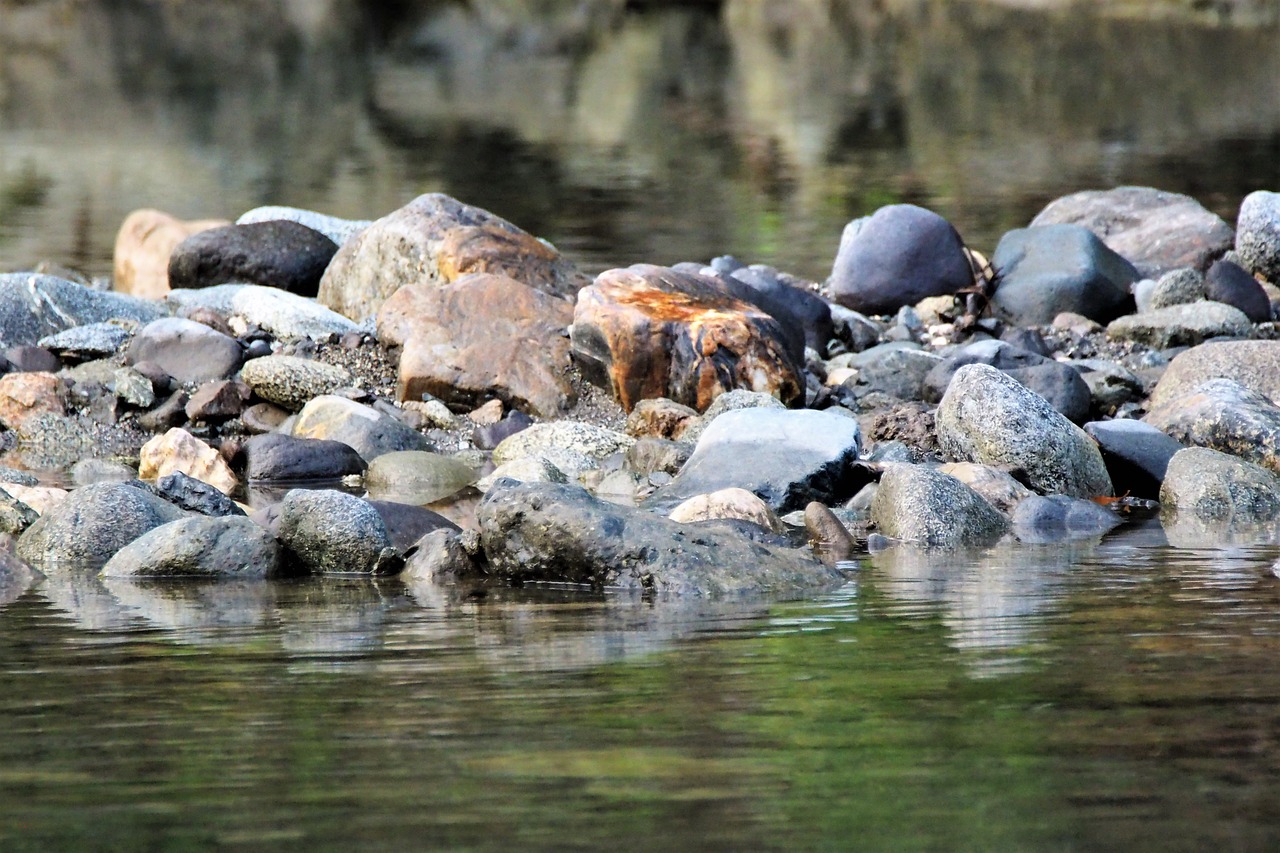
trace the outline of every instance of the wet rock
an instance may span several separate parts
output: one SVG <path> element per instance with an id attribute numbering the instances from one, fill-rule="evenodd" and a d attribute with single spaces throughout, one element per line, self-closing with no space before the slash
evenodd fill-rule
<path id="1" fill-rule="evenodd" d="M 37 342 L 38 346 L 55 354 L 63 361 L 86 361 L 114 355 L 129 341 L 131 335 L 128 330 L 114 323 L 102 322 L 77 326 L 42 338 Z"/>
<path id="2" fill-rule="evenodd" d="M 1097 442 L 1117 494 L 1156 500 L 1170 458 L 1184 446 L 1156 427 L 1141 421 L 1122 419 L 1090 422 L 1084 426 L 1085 431 Z"/>
<path id="3" fill-rule="evenodd" d="M 433 503 L 451 496 L 476 482 L 477 476 L 473 468 L 458 459 L 438 453 L 410 450 L 384 454 L 371 461 L 365 475 L 365 485 L 371 498 L 421 505 Z"/>
<path id="4" fill-rule="evenodd" d="M 412 545 L 406 557 L 405 567 L 399 578 L 406 583 L 437 581 L 480 574 L 482 570 L 463 546 L 461 536 L 455 531 L 441 529 L 426 533 Z"/>
<path id="5" fill-rule="evenodd" d="M 366 501 L 349 494 L 333 490 L 310 490 L 294 489 L 287 493 L 280 505 L 276 536 L 309 572 L 321 574 L 391 574 L 401 569 L 402 563 L 392 544 L 388 531 L 377 511 Z"/>
<path id="6" fill-rule="evenodd" d="M 829 283 L 835 301 L 848 308 L 867 314 L 890 314 L 907 305 L 912 305 L 927 297 L 954 293 L 973 284 L 974 276 L 960 236 L 951 224 L 933 212 L 913 205 L 884 206 L 860 224 L 850 223 L 843 233 Z"/>
<path id="7" fill-rule="evenodd" d="M 360 328 L 356 323 L 308 298 L 271 287 L 243 284 L 227 284 L 198 290 L 177 290 L 168 295 L 167 301 L 179 315 L 195 319 L 202 311 L 214 311 L 231 325 L 255 326 L 282 340 L 302 338 L 320 339 L 332 334 L 341 336 L 356 333 Z"/>
<path id="8" fill-rule="evenodd" d="M 1060 198 L 1049 204 L 1031 223 L 1033 227 L 1067 223 L 1085 227 L 1095 234 L 1113 251 L 1130 261 L 1144 276 L 1155 277 L 1177 267 L 1193 267 L 1201 270 L 1231 247 L 1234 235 L 1230 226 L 1191 197 L 1150 188 L 1126 186 L 1103 191 L 1083 191 Z"/>
<path id="9" fill-rule="evenodd" d="M 360 403 L 337 396 L 319 396 L 307 403 L 298 414 L 291 429 L 291 434 L 296 437 L 339 441 L 353 448 L 368 463 L 383 453 L 405 450 L 431 450 L 432 446 L 424 436 L 399 420 Z"/>
<path id="10" fill-rule="evenodd" d="M 891 538 L 928 546 L 941 547 L 988 544 L 1002 537 L 1010 529 L 1008 520 L 975 491 L 954 478 L 928 467 L 896 463 L 886 466 L 871 506 L 871 519 L 882 534 Z"/>
<path id="11" fill-rule="evenodd" d="M 1280 193 L 1267 191 L 1255 191 L 1246 196 L 1242 201 L 1237 218 L 1235 248 L 1244 268 L 1251 273 L 1261 273 L 1269 282 L 1280 283 Z"/>
<path id="12" fill-rule="evenodd" d="M 1134 309 L 1129 286 L 1141 277 L 1130 263 L 1109 249 L 1090 231 L 1077 225 L 1050 225 L 1010 231 L 1002 237 L 992 258 L 999 283 L 990 303 L 997 316 L 1019 325 L 1047 325 L 1061 312 L 1073 312 L 1104 324 Z"/>
<path id="13" fill-rule="evenodd" d="M 39 518 L 39 513 L 19 499 L 10 494 L 8 490 L 0 487 L 0 530 L 12 536 L 19 536 Z"/>
<path id="14" fill-rule="evenodd" d="M 692 445 L 661 438 L 648 436 L 637 439 L 634 445 L 626 451 L 625 460 L 629 469 L 646 477 L 658 472 L 675 475 L 688 460 L 692 452 Z"/>
<path id="15" fill-rule="evenodd" d="M 182 511 L 168 502 L 146 491 L 124 483 L 93 484 L 73 491 L 63 501 L 48 509 L 18 540 L 18 553 L 24 559 L 48 571 L 62 564 L 101 566 L 120 549 L 153 528 L 186 516 Z"/>
<path id="16" fill-rule="evenodd" d="M 808 539 L 816 557 L 826 565 L 834 566 L 839 562 L 851 559 L 857 548 L 857 543 L 848 530 L 832 510 L 820 502 L 814 501 L 807 505 L 803 514 L 804 524 Z"/>
<path id="17" fill-rule="evenodd" d="M 17 429 L 37 415 L 44 414 L 63 416 L 66 412 L 66 407 L 60 395 L 62 385 L 57 376 L 47 373 L 13 373 L 0 377 L 0 424 L 9 429 Z"/>
<path id="18" fill-rule="evenodd" d="M 139 459 L 139 479 L 153 481 L 176 472 L 188 475 L 211 485 L 225 494 L 233 493 L 238 483 L 229 467 L 218 452 L 183 429 L 174 428 L 163 434 L 153 438 L 143 445 Z"/>
<path id="19" fill-rule="evenodd" d="M 1206 295 L 1208 299 L 1235 307 L 1247 316 L 1251 323 L 1269 322 L 1272 318 L 1271 303 L 1265 291 L 1256 279 L 1242 268 L 1234 263 L 1224 260 L 1218 260 L 1210 266 L 1205 276 Z"/>
<path id="20" fill-rule="evenodd" d="M 641 399 L 665 397 L 704 411 L 718 395 L 738 387 L 768 393 L 791 405 L 803 396 L 802 367 L 790 353 L 782 327 L 773 317 L 746 303 L 726 296 L 710 278 L 640 263 L 629 268 L 606 271 L 579 293 L 570 334 L 574 356 L 591 380 L 610 389 L 628 413 Z"/>
<path id="21" fill-rule="evenodd" d="M 1039 492 L 1084 497 L 1112 494 L 1112 486 L 1096 444 L 1082 430 L 1053 409 L 1046 401 L 1006 375 L 987 365 L 973 364 L 962 367 L 953 378 L 936 412 L 936 427 L 940 448 L 954 460 L 978 462 L 1019 472 L 1022 480 Z"/>
<path id="22" fill-rule="evenodd" d="M 243 350 L 238 341 L 203 324 L 175 317 L 170 317 L 154 321 L 139 329 L 126 353 L 126 361 L 131 364 L 146 362 L 152 363 L 182 384 L 194 384 L 231 377 L 240 366 L 243 359 Z"/>
<path id="23" fill-rule="evenodd" d="M 170 290 L 168 268 L 173 249 L 189 236 L 208 229 L 228 225 L 227 220 L 205 220 L 183 221 L 161 211 L 150 209 L 140 209 L 132 212 L 124 219 L 116 238 L 113 255 L 113 290 L 145 299 L 160 299 Z"/>
<path id="24" fill-rule="evenodd" d="M 1274 400 L 1280 399 L 1280 341 L 1224 341 L 1204 343 L 1179 354 L 1170 363 L 1151 394 L 1150 406 L 1154 408 L 1195 389 L 1210 379 L 1219 378 L 1231 379 L 1242 386 Z"/>
<path id="25" fill-rule="evenodd" d="M 283 220 L 296 222 L 324 235 L 339 247 L 373 223 L 371 220 L 351 220 L 323 214 L 309 210 L 283 206 L 265 206 L 252 209 L 241 215 L 235 222 L 240 225 Z"/>
<path id="26" fill-rule="evenodd" d="M 103 577 L 200 578 L 268 578 L 283 575 L 282 551 L 274 536 L 249 519 L 242 516 L 184 518 L 156 527 L 117 551 L 101 570 Z"/>
<path id="27" fill-rule="evenodd" d="M 689 498 L 675 507 L 668 515 L 671 520 L 686 524 L 716 519 L 738 519 L 756 524 L 776 534 L 785 533 L 785 528 L 775 512 L 756 495 L 744 489 L 733 487 Z"/>
<path id="28" fill-rule="evenodd" d="M 470 406 L 489 396 L 541 417 L 554 417 L 576 403 L 576 392 L 566 376 L 570 366 L 570 346 L 564 332 L 574 318 L 571 304 L 504 276 L 483 274 L 465 276 L 450 283 L 401 286 L 378 310 L 377 331 L 381 343 L 403 347 L 398 370 L 397 397 L 401 400 L 421 400 L 425 393 L 451 404 Z"/>
<path id="29" fill-rule="evenodd" d="M 1190 304 L 1177 305 L 1118 318 L 1107 326 L 1107 336 L 1113 340 L 1134 341 L 1158 349 L 1164 349 L 1176 346 L 1194 346 L 1212 337 L 1248 335 L 1252 328 L 1249 318 L 1237 308 L 1217 302 L 1202 301 Z"/>
<path id="30" fill-rule="evenodd" d="M 1269 399 L 1231 380 L 1213 378 L 1194 390 L 1163 402 L 1148 413 L 1143 422 L 1167 434 L 1182 444 L 1204 446 L 1240 457 L 1280 472 L 1280 409 Z"/>
<path id="31" fill-rule="evenodd" d="M 305 296 L 316 296 L 322 275 L 338 248 L 334 242 L 322 234 L 298 223 L 284 219 L 249 224 L 224 226 L 202 231 L 187 238 L 174 248 L 169 260 L 169 283 L 172 288 L 200 288 L 233 282 L 270 286 Z"/>
<path id="32" fill-rule="evenodd" d="M 481 545 L 491 575 L 515 582 L 551 581 L 587 584 L 598 589 L 615 588 L 656 594 L 713 597 L 756 594 L 787 595 L 835 585 L 841 576 L 799 550 L 753 542 L 736 532 L 722 532 L 717 523 L 686 526 L 646 511 L 605 503 L 577 487 L 545 483 L 521 484 L 502 479 L 491 488 L 476 511 Z"/>
<path id="33" fill-rule="evenodd" d="M 146 323 L 159 318 L 164 313 L 156 303 L 121 294 L 94 290 L 56 277 L 30 273 L 0 274 L 0 346 L 34 345 L 41 338 L 74 327 L 116 319 Z"/>
<path id="34" fill-rule="evenodd" d="M 424 536 L 436 531 L 455 533 L 460 531 L 458 525 L 443 516 L 424 507 L 391 501 L 369 500 L 368 502 L 377 512 L 386 527 L 393 546 L 402 553 L 407 551 Z"/>
<path id="35" fill-rule="evenodd" d="M 1091 409 L 1106 414 L 1114 414 L 1119 408 L 1127 403 L 1140 401 L 1145 395 L 1143 384 L 1137 376 L 1118 363 L 1095 359 L 1070 362 L 1070 366 L 1077 371 L 1087 386 L 1091 400 Z"/>
<path id="36" fill-rule="evenodd" d="M 557 250 L 495 215 L 442 194 L 426 194 L 377 221 L 342 246 L 325 272 L 318 295 L 319 303 L 355 320 L 375 317 L 383 302 L 405 284 L 445 285 L 469 273 L 490 273 L 509 277 L 550 295 L 571 298 L 587 280 Z"/>
<path id="37" fill-rule="evenodd" d="M 241 415 L 249 389 L 239 383 L 226 380 L 219 380 L 202 384 L 191 396 L 185 408 L 185 415 L 193 422 L 222 422 Z"/>
<path id="38" fill-rule="evenodd" d="M 702 434 L 691 457 L 671 483 L 658 489 L 645 503 L 655 509 L 668 510 L 691 497 L 733 487 L 747 489 L 762 498 L 775 512 L 783 513 L 802 508 L 812 500 L 835 504 L 848 498 L 862 485 L 852 468 L 860 453 L 861 439 L 858 421 L 828 412 L 754 408 L 727 412 L 714 419 Z"/>
<path id="39" fill-rule="evenodd" d="M 1010 376 L 1048 401 L 1053 408 L 1073 422 L 1080 423 L 1087 419 L 1091 400 L 1088 384 L 1077 371 L 1066 365 L 1035 353 L 1021 350 L 1001 341 L 987 340 L 968 345 L 934 366 L 922 381 L 922 399 L 935 404 L 941 400 L 956 371 L 966 364 L 987 364 Z"/>
<path id="40" fill-rule="evenodd" d="M 241 378 L 260 398 L 297 412 L 313 399 L 350 385 L 353 378 L 345 368 L 294 356 L 274 355 L 247 361 L 241 370 Z"/>
<path id="41" fill-rule="evenodd" d="M 519 458 L 500 464 L 489 474 L 477 481 L 476 486 L 482 492 L 487 492 L 498 480 L 507 479 L 517 482 L 533 482 L 568 483 L 570 479 L 551 461 L 541 454 Z M 588 459 L 585 465 L 591 464 Z M 582 467 L 583 463 L 579 463 L 578 467 Z"/>
<path id="42" fill-rule="evenodd" d="M 59 358 L 49 351 L 41 347 L 23 345 L 11 347 L 5 350 L 4 356 L 13 372 L 56 372 L 63 366 Z"/>
<path id="43" fill-rule="evenodd" d="M 1139 309 L 1144 312 L 1172 306 L 1194 303 L 1206 299 L 1207 295 L 1204 276 L 1201 272 L 1193 268 L 1183 267 L 1166 272 L 1154 283 L 1146 306 Z"/>
<path id="44" fill-rule="evenodd" d="M 699 416 L 695 409 L 666 398 L 652 398 L 639 401 L 627 417 L 625 427 L 627 434 L 639 438 L 648 436 L 674 440 L 678 438 L 691 422 Z"/>
<path id="45" fill-rule="evenodd" d="M 1274 519 L 1280 515 L 1280 477 L 1271 471 L 1231 455 L 1206 448 L 1197 447 L 1180 450 L 1170 461 L 1160 493 L 1160 500 L 1166 512 L 1191 514 L 1200 518 L 1239 521 L 1261 521 Z"/>
<path id="46" fill-rule="evenodd" d="M 233 516 L 245 516 L 244 511 L 232 500 L 213 486 L 180 472 L 174 472 L 159 478 L 155 487 L 158 495 L 183 510 L 210 517 Z"/>
<path id="47" fill-rule="evenodd" d="M 362 474 L 368 465 L 355 449 L 339 441 L 302 438 L 276 433 L 252 436 L 244 442 L 233 463 L 244 472 L 246 479 L 253 481 L 275 481 L 280 482 L 339 479 L 345 476 Z"/>
<path id="48" fill-rule="evenodd" d="M 77 486 L 84 486 L 96 483 L 127 482 L 136 479 L 138 472 L 124 463 L 92 458 L 78 461 L 71 469 L 72 482 Z"/>
<path id="49" fill-rule="evenodd" d="M 1012 513 L 1012 521 L 1015 532 L 1021 541 L 1043 543 L 1079 538 L 1089 538 L 1104 535 L 1121 523 L 1121 518 L 1115 513 L 1091 501 L 1059 495 L 1047 496 L 1034 495 L 1019 503 Z"/>
<path id="50" fill-rule="evenodd" d="M 636 441 L 629 436 L 590 424 L 571 421 L 558 421 L 536 424 L 504 440 L 493 451 L 493 463 L 499 465 L 524 457 L 543 456 L 555 462 L 555 451 L 565 451 L 582 456 L 590 463 L 597 464 L 615 453 L 625 453 Z"/>
<path id="51" fill-rule="evenodd" d="M 1035 493 L 1020 483 L 1007 472 L 991 466 L 968 462 L 957 462 L 942 465 L 938 470 L 942 473 L 955 478 L 979 494 L 996 509 L 1005 514 L 1010 514 L 1019 503 Z"/>
<path id="52" fill-rule="evenodd" d="M 480 424 L 475 427 L 472 433 L 472 442 L 475 447 L 484 450 L 492 450 L 505 439 L 533 425 L 533 420 L 527 415 L 519 411 L 511 411 L 498 422 L 491 424 Z"/>

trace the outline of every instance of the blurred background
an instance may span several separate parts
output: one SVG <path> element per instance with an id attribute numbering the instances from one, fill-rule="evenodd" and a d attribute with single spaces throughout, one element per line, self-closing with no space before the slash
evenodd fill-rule
<path id="1" fill-rule="evenodd" d="M 973 247 L 990 252 L 1002 231 L 1023 225 L 1050 199 L 1075 190 L 1138 183 L 1191 194 L 1233 223 L 1238 200 L 1254 188 L 1280 189 L 1280 7 L 1278 0 L 1137 0 L 1130 2 L 935 0 L 723 0 L 719 2 L 625 2 L 621 0 L 224 0 L 0 0 L 0 271 L 27 269 L 45 260 L 93 275 L 109 275 L 115 231 L 130 209 L 154 206 L 184 218 L 229 217 L 261 204 L 288 204 L 353 218 L 377 218 L 426 191 L 442 191 L 495 212 L 557 245 L 590 271 L 642 261 L 704 260 L 726 251 L 818 280 L 827 276 L 844 222 L 893 201 L 923 204 L 950 218 Z"/>

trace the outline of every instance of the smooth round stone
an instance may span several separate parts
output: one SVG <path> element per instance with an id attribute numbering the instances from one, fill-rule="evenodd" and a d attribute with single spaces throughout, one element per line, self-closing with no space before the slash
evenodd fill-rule
<path id="1" fill-rule="evenodd" d="M 244 442 L 236 460 L 236 465 L 242 465 L 248 480 L 281 482 L 315 480 L 335 480 L 350 475 L 359 475 L 366 469 L 367 463 L 353 448 L 339 441 L 301 438 L 277 433 L 252 436 Z"/>
<path id="2" fill-rule="evenodd" d="M 591 459 L 599 461 L 615 453 L 624 452 L 636 442 L 632 437 L 590 424 L 572 421 L 557 421 L 535 424 L 503 440 L 493 449 L 493 460 L 496 466 L 521 457 L 538 455 L 551 450 L 566 450 L 582 454 Z"/>
<path id="3" fill-rule="evenodd" d="M 1166 273 L 1156 280 L 1150 294 L 1145 310 L 1150 311 L 1177 305 L 1194 303 L 1206 298 L 1205 275 L 1193 268 L 1179 268 Z"/>
<path id="4" fill-rule="evenodd" d="M 399 570 L 402 564 L 396 553 L 385 525 L 377 511 L 366 501 L 349 494 L 333 490 L 312 490 L 294 489 L 287 493 L 280 505 L 276 528 L 279 539 L 307 570 L 321 574 L 381 574 Z"/>
<path id="5" fill-rule="evenodd" d="M 1110 339 L 1142 343 L 1157 349 L 1165 349 L 1176 346 L 1194 346 L 1210 338 L 1248 335 L 1253 328 L 1249 318 L 1237 308 L 1217 302 L 1201 301 L 1195 303 L 1171 306 L 1141 314 L 1133 314 L 1118 318 L 1107 326 L 1107 335 Z"/>
<path id="6" fill-rule="evenodd" d="M 883 535 L 926 546 L 943 547 L 986 544 L 996 541 L 1009 530 L 1009 521 L 975 491 L 954 478 L 929 467 L 897 463 L 886 466 L 871 506 L 871 519 Z"/>
<path id="7" fill-rule="evenodd" d="M 47 572 L 68 565 L 100 567 L 119 550 L 151 529 L 185 516 L 181 510 L 167 501 L 143 489 L 127 483 L 100 483 L 79 488 L 43 514 L 19 539 L 17 550 L 22 559 L 37 564 Z"/>
<path id="8" fill-rule="evenodd" d="M 403 450 L 430 450 L 433 446 L 424 436 L 396 418 L 354 401 L 338 396 L 320 396 L 308 402 L 297 415 L 289 431 L 293 436 L 339 441 L 355 449 L 367 462 L 385 453 Z"/>
<path id="9" fill-rule="evenodd" d="M 371 461 L 365 475 L 365 484 L 371 498 L 421 505 L 432 503 L 446 498 L 475 483 L 477 479 L 476 473 L 471 466 L 448 456 L 431 452 L 410 450 L 384 454 Z"/>
<path id="10" fill-rule="evenodd" d="M 197 290 L 178 290 L 170 293 L 166 299 L 182 316 L 193 316 L 201 310 L 211 310 L 231 321 L 255 326 L 282 340 L 301 338 L 319 339 L 335 333 L 340 336 L 358 332 L 361 327 L 353 321 L 306 297 L 271 287 L 245 284 L 226 284 Z"/>
<path id="11" fill-rule="evenodd" d="M 1247 271 L 1262 273 L 1267 280 L 1273 283 L 1280 283 L 1280 193 L 1261 190 L 1248 194 L 1241 203 L 1236 226 L 1235 249 Z"/>
<path id="12" fill-rule="evenodd" d="M 386 526 L 394 547 L 401 552 L 406 552 L 419 540 L 424 536 L 435 531 L 460 532 L 458 525 L 441 515 L 423 507 L 394 501 L 368 500 L 369 504 L 376 510 Z"/>
<path id="13" fill-rule="evenodd" d="M 1229 261 L 1219 260 L 1210 267 L 1205 276 L 1206 295 L 1208 299 L 1230 305 L 1239 309 L 1254 323 L 1268 322 L 1272 319 L 1271 303 L 1265 291 L 1255 278 L 1238 265 Z"/>
<path id="14" fill-rule="evenodd" d="M 155 528 L 118 551 L 101 570 L 104 577 L 211 578 L 267 578 L 283 574 L 282 551 L 274 536 L 248 518 L 241 516 L 184 518 Z"/>
<path id="15" fill-rule="evenodd" d="M 148 324 L 139 330 L 128 350 L 127 361 L 132 364 L 150 362 L 182 384 L 196 384 L 229 377 L 240 367 L 243 357 L 243 349 L 238 341 L 204 324 L 176 317 L 168 317 Z"/>
<path id="16" fill-rule="evenodd" d="M 1201 518 L 1234 521 L 1268 521 L 1280 516 L 1280 477 L 1269 470 L 1231 455 L 1207 448 L 1197 447 L 1180 450 L 1170 461 L 1160 493 L 1160 501 L 1167 512 L 1188 513 Z"/>
<path id="17" fill-rule="evenodd" d="M 275 287 L 306 296 L 316 296 L 321 277 L 339 246 L 324 235 L 299 223 L 286 220 L 273 220 L 248 224 L 223 226 L 201 231 L 185 239 L 175 247 L 169 261 L 169 283 L 172 288 L 198 288 L 233 282 L 242 282 Z"/>
<path id="18" fill-rule="evenodd" d="M 341 367 L 294 356 L 275 355 L 248 361 L 241 370 L 241 379 L 261 398 L 296 412 L 313 399 L 350 385 L 352 381 L 350 373 Z"/>

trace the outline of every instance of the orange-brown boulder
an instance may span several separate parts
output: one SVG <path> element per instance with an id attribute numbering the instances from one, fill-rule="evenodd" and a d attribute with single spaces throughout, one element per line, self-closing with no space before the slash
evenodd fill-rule
<path id="1" fill-rule="evenodd" d="M 0 424 L 9 429 L 17 429 L 26 421 L 37 414 L 46 413 L 56 415 L 64 415 L 66 411 L 60 392 L 62 383 L 55 374 L 44 372 L 10 373 L 0 378 Z"/>
<path id="2" fill-rule="evenodd" d="M 382 306 L 377 318 L 378 339 L 385 344 L 403 346 L 398 373 L 398 399 L 419 401 L 424 391 L 451 404 L 471 406 L 487 398 L 499 399 L 508 405 L 544 418 L 560 414 L 577 400 L 567 376 L 570 365 L 570 344 L 564 333 L 573 318 L 572 304 L 502 275 L 473 274 L 448 284 L 415 284 L 398 289 Z"/>
<path id="3" fill-rule="evenodd" d="M 785 332 L 777 320 L 755 307 L 725 294 L 711 278 L 658 266 L 641 264 L 607 271 L 579 293 L 572 329 L 573 354 L 591 379 L 610 388 L 628 413 L 642 400 L 664 396 L 703 412 L 720 393 L 739 388 L 768 393 L 790 406 L 803 398 L 802 366 L 789 354 Z"/>
<path id="4" fill-rule="evenodd" d="M 117 235 L 114 250 L 114 290 L 145 298 L 161 298 L 170 291 L 168 272 L 170 257 L 174 248 L 189 236 L 212 228 L 231 224 L 225 220 L 206 220 L 184 221 L 158 210 L 140 209 L 132 212 L 125 218 Z"/>

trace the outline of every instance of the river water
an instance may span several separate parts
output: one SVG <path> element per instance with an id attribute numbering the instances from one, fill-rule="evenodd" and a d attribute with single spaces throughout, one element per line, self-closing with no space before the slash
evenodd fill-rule
<path id="1" fill-rule="evenodd" d="M 1100 540 L 944 554 L 897 549 L 862 557 L 844 589 L 802 602 L 645 602 L 554 590 L 464 591 L 352 580 L 249 584 L 135 584 L 70 570 L 0 588 L 0 848 L 6 851 L 547 849 L 1266 850 L 1280 846 L 1280 540 L 1274 531 L 1169 527 L 1145 517 Z M 553 240 L 588 269 L 734 253 L 818 279 L 826 275 L 844 221 L 888 202 L 913 201 L 940 210 L 981 250 L 1062 192 L 1136 182 L 1189 193 L 1230 219 L 1246 191 L 1280 187 L 1280 53 L 1276 31 L 1196 18 L 1099 17 L 978 3 L 732 1 L 626 11 L 621 3 L 382 4 L 372 19 L 344 0 L 183 3 L 0 1 L 0 271 L 48 262 L 105 277 L 116 227 L 128 210 L 150 205 L 187 217 L 232 216 L 261 203 L 288 203 L 353 217 L 377 217 L 425 191 L 448 191 Z"/>

